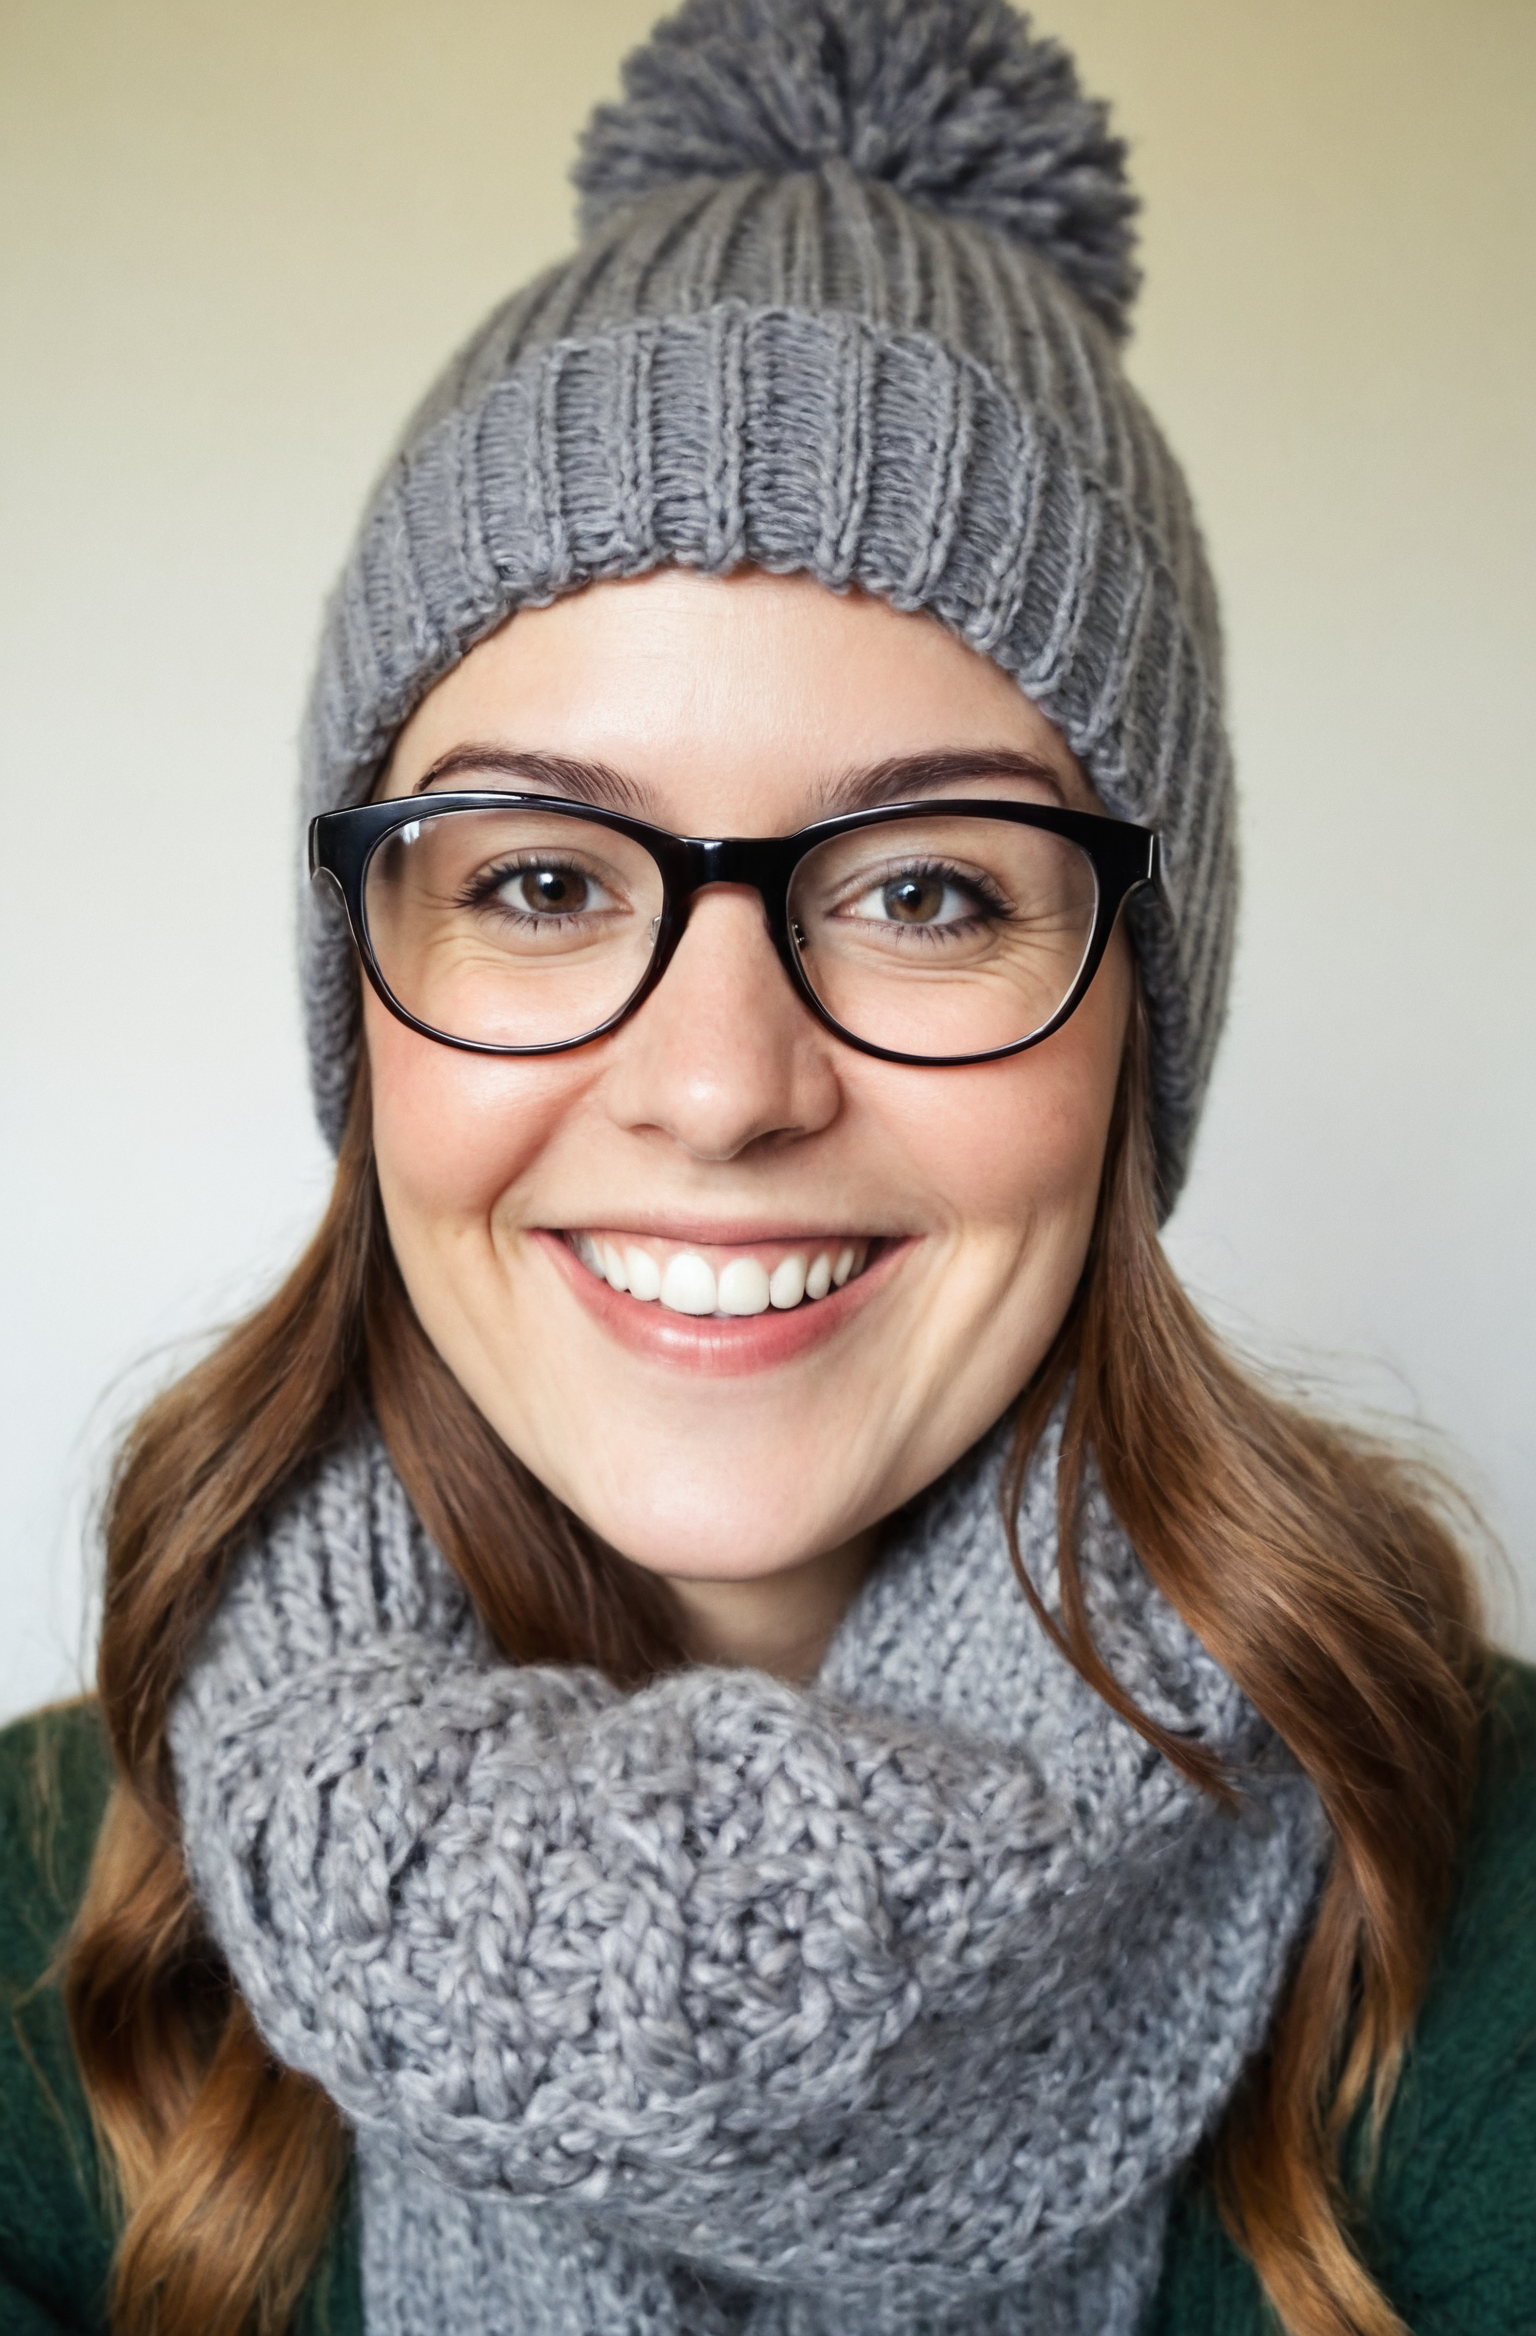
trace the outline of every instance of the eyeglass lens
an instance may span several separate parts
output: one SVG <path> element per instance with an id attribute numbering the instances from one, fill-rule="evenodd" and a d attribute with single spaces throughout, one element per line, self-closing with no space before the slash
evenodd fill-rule
<path id="1" fill-rule="evenodd" d="M 876 823 L 829 838 L 798 863 L 788 895 L 792 934 L 808 984 L 831 1018 L 852 1036 L 892 1052 L 937 1058 L 992 1052 L 1030 1037 L 1054 1017 L 1074 989 L 1093 935 L 1098 887 L 1092 862 L 1076 844 L 1041 828 L 935 811 L 931 818 Z M 615 1017 L 646 979 L 657 945 L 664 899 L 661 870 L 643 845 L 601 822 L 522 809 L 427 812 L 392 833 L 371 856 L 363 893 L 369 939 L 386 987 L 411 1017 L 442 1035 L 488 1046 L 533 1047 L 575 1042 Z"/>
<path id="2" fill-rule="evenodd" d="M 816 847 L 797 867 L 790 891 L 790 918 L 809 985 L 833 1019 L 856 1037 L 893 1052 L 938 1058 L 990 1052 L 1027 1038 L 1053 1018 L 1075 986 L 1093 931 L 1097 892 L 1094 865 L 1076 845 L 1048 831 L 1014 823 L 937 815 L 928 819 L 880 824 L 847 832 Z"/>

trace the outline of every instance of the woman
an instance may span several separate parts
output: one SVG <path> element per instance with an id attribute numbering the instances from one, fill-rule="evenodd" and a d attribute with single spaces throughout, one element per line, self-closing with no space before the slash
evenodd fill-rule
<path id="1" fill-rule="evenodd" d="M 443 377 L 379 488 L 329 616 L 310 720 L 306 996 L 318 1108 L 339 1160 L 326 1222 L 281 1291 L 139 1422 L 111 1501 L 99 1704 L 25 1723 L 5 1741 L 8 2031 L 0 2256 L 8 2328 L 344 2330 L 1151 2331 L 1496 2331 L 1535 2324 L 1531 1678 L 1483 1646 L 1468 1567 L 1431 1485 L 1244 1377 L 1188 1308 L 1156 1244 L 1183 1175 L 1221 1018 L 1234 913 L 1231 805 L 1212 594 L 1181 478 L 1116 364 L 1134 284 L 1121 154 L 1063 58 L 994 0 L 692 0 L 636 57 L 584 144 L 581 250 L 503 308 Z"/>

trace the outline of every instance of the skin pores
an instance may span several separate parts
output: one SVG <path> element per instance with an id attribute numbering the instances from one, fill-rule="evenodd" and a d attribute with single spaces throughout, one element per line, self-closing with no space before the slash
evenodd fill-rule
<path id="1" fill-rule="evenodd" d="M 964 1452 L 1024 1386 L 1060 1325 L 1086 1255 L 1129 1005 L 1130 953 L 1120 932 L 1085 1000 L 1061 1031 L 1021 1056 L 965 1068 L 907 1068 L 862 1055 L 823 1029 L 790 988 L 754 893 L 722 885 L 702 893 L 661 987 L 611 1035 L 565 1053 L 517 1060 L 457 1051 L 413 1033 L 364 992 L 378 1170 L 390 1235 L 414 1307 L 445 1362 L 506 1443 L 607 1542 L 675 1584 L 700 1655 L 808 1672 L 869 1558 L 878 1524 Z M 1063 739 L 998 669 L 923 617 L 800 579 L 659 572 L 520 613 L 437 684 L 401 734 L 382 792 L 410 794 L 444 757 L 482 749 L 600 764 L 633 791 L 622 808 L 693 836 L 784 833 L 840 809 L 839 781 L 892 758 L 927 752 L 1013 751 L 1041 772 L 963 790 L 1097 807 Z M 733 1320 L 682 1314 L 599 1281 L 604 1250 L 642 1255 L 630 1278 L 642 1292 L 684 1251 L 754 1299 L 754 1274 L 855 1255 L 843 1288 Z M 524 785 L 457 769 L 446 786 Z"/>

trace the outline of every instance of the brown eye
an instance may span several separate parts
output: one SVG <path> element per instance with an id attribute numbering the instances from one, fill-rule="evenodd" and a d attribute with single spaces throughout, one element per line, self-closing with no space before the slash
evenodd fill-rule
<path id="1" fill-rule="evenodd" d="M 888 884 L 882 889 L 886 917 L 906 923 L 925 923 L 933 921 L 942 909 L 946 887 L 934 877 L 911 875 Z"/>
<path id="2" fill-rule="evenodd" d="M 983 889 L 951 869 L 908 865 L 893 874 L 877 875 L 867 888 L 848 901 L 840 913 L 860 923 L 942 931 L 955 930 L 993 912 Z"/>
<path id="3" fill-rule="evenodd" d="M 590 905 L 593 888 L 587 877 L 578 870 L 554 866 L 520 869 L 498 888 L 500 896 L 509 907 L 534 914 L 557 915 L 578 913 Z"/>

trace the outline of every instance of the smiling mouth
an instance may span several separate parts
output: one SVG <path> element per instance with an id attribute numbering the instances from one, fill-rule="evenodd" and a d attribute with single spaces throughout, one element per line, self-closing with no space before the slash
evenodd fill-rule
<path id="1" fill-rule="evenodd" d="M 814 1305 L 861 1275 L 882 1243 L 872 1237 L 833 1236 L 807 1243 L 759 1243 L 735 1252 L 723 1247 L 710 1257 L 695 1247 L 641 1239 L 631 1234 L 582 1230 L 565 1234 L 567 1245 L 585 1269 L 616 1292 L 683 1316 L 733 1319 Z"/>

